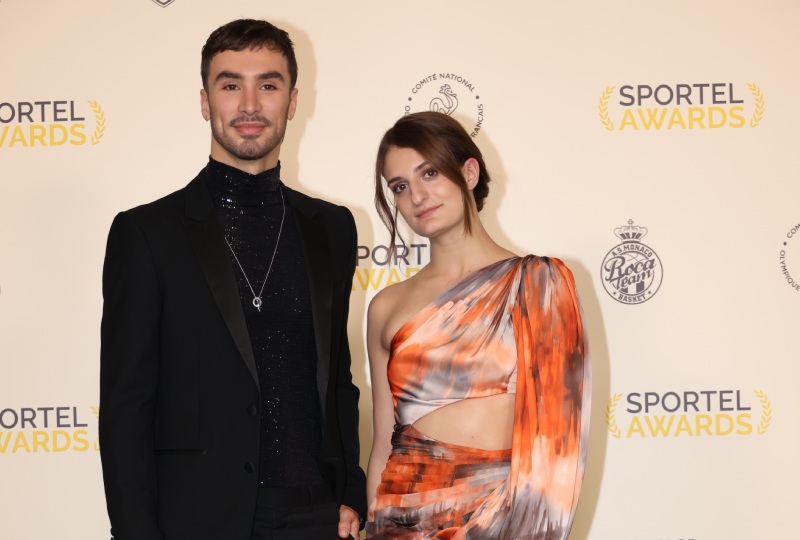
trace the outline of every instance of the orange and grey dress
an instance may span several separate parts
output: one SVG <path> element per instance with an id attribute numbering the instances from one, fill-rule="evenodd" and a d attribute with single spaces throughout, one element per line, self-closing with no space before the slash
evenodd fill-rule
<path id="1" fill-rule="evenodd" d="M 590 406 L 590 367 L 579 305 L 572 274 L 560 260 L 528 256 L 499 261 L 466 277 L 403 325 L 392 340 L 387 374 L 394 402 L 396 424 L 389 458 L 369 514 L 366 537 L 374 539 L 566 540 L 572 523 L 581 485 L 586 457 Z M 512 447 L 506 450 L 484 450 L 450 444 L 430 438 L 413 428 L 414 422 L 437 409 L 460 400 L 490 396 L 502 393 L 515 393 Z"/>

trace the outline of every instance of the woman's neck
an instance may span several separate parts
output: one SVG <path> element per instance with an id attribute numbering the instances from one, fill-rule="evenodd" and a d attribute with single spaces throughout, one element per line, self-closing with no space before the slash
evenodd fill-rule
<path id="1" fill-rule="evenodd" d="M 438 274 L 454 279 L 459 279 L 494 262 L 515 256 L 514 254 L 496 243 L 488 234 L 477 217 L 472 220 L 472 230 L 468 235 L 462 231 L 454 231 L 450 234 L 430 239 L 431 251 L 430 261 L 427 266 L 431 274 Z"/>

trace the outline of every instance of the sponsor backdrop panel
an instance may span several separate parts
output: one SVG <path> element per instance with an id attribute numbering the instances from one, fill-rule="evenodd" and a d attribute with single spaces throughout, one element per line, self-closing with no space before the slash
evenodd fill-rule
<path id="1" fill-rule="evenodd" d="M 371 2 L 352 0 L 337 3 L 186 0 L 74 1 L 0 0 L 0 41 L 4 62 L 0 99 L 0 459 L 4 538 L 40 540 L 47 537 L 108 538 L 97 438 L 100 281 L 106 232 L 115 213 L 182 187 L 206 162 L 210 135 L 199 111 L 199 52 L 209 32 L 238 16 L 264 17 L 289 30 L 298 52 L 300 101 L 282 150 L 283 176 L 288 184 L 351 207 L 359 229 L 359 262 L 354 276 L 350 327 L 354 378 L 363 391 L 361 429 L 364 465 L 371 441 L 371 399 L 363 339 L 366 305 L 379 289 L 414 274 L 430 259 L 427 239 L 406 235 L 407 247 L 392 254 L 371 203 L 373 157 L 380 135 L 403 113 L 432 109 L 458 117 L 484 151 L 495 182 L 483 218 L 493 234 L 513 250 L 562 257 L 575 272 L 588 324 L 595 369 L 591 447 L 583 496 L 571 538 L 594 540 L 729 540 L 791 537 L 794 488 L 800 479 L 795 449 L 800 441 L 797 325 L 800 303 L 800 154 L 798 148 L 798 4 L 778 1 L 674 2 L 668 6 L 630 1 L 551 3 L 512 1 Z"/>

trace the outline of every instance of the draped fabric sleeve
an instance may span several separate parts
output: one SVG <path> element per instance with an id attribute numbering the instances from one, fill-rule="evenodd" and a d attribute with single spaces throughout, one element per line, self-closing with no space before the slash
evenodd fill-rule
<path id="1" fill-rule="evenodd" d="M 527 257 L 522 262 L 517 301 L 512 312 L 518 358 L 518 373 L 509 486 L 508 512 L 500 538 L 529 538 L 537 540 L 558 540 L 567 538 L 573 521 L 583 477 L 587 449 L 591 394 L 591 370 L 581 311 L 573 277 L 568 268 L 558 259 Z"/>

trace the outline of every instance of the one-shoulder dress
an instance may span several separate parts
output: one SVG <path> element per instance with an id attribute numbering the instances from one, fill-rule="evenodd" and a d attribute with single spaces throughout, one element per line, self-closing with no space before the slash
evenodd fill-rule
<path id="1" fill-rule="evenodd" d="M 467 276 L 404 324 L 392 340 L 387 374 L 394 402 L 396 426 L 392 438 L 392 450 L 368 516 L 367 539 L 566 540 L 576 509 L 586 457 L 590 409 L 590 365 L 579 303 L 572 274 L 559 259 L 528 256 L 499 261 Z M 430 412 L 459 400 L 483 397 L 502 393 L 515 393 L 512 446 L 505 450 L 486 450 L 450 444 L 430 438 L 411 425 Z"/>

